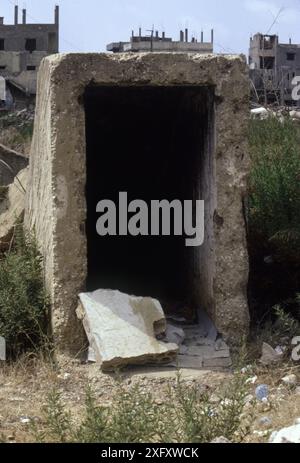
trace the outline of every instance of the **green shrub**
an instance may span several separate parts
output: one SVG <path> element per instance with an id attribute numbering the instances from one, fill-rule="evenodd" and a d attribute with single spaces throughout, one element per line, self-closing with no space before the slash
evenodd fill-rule
<path id="1" fill-rule="evenodd" d="M 253 333 L 254 338 L 258 344 L 260 349 L 263 342 L 267 343 L 274 347 L 279 345 L 287 347 L 286 353 L 286 357 L 290 357 L 290 352 L 292 348 L 291 341 L 294 337 L 299 336 L 300 330 L 300 322 L 288 312 L 289 307 L 284 307 L 284 304 L 280 305 L 277 305 L 272 308 L 269 318 L 260 325 L 258 325 Z M 299 299 L 298 295 L 294 303 L 296 304 Z"/>
<path id="2" fill-rule="evenodd" d="M 18 227 L 17 235 L 13 249 L 0 260 L 0 335 L 6 339 L 7 347 L 9 354 L 15 356 L 29 349 L 34 349 L 40 347 L 43 342 L 47 327 L 47 318 L 49 306 L 47 296 L 45 291 L 42 273 L 42 260 L 35 243 L 33 239 L 26 239 Z"/>
<path id="3" fill-rule="evenodd" d="M 223 436 L 234 441 L 242 441 L 249 430 L 249 424 L 244 428 L 242 424 L 242 414 L 247 392 L 246 377 L 240 374 L 235 374 L 225 390 L 219 392 L 220 402 L 216 404 L 211 404 L 209 395 L 201 389 L 199 385 L 189 386 L 183 383 L 179 377 L 175 386 L 169 388 L 169 392 L 164 401 L 158 403 L 152 393 L 144 392 L 142 386 L 138 385 L 132 386 L 127 390 L 120 381 L 111 403 L 107 406 L 99 404 L 95 394 L 92 389 L 88 388 L 83 416 L 79 417 L 66 410 L 60 393 L 53 391 L 48 395 L 47 404 L 42 411 L 43 415 L 42 426 L 32 422 L 31 427 L 35 441 L 42 442 L 57 442 L 62 443 L 69 442 L 92 443 L 143 443 L 147 442 L 168 443 L 202 443 L 209 442 L 218 437 Z"/>
<path id="4" fill-rule="evenodd" d="M 281 121 L 276 117 L 270 117 L 265 120 L 252 120 L 250 126 L 250 149 L 252 164 L 252 168 L 250 180 L 249 215 L 250 245 L 252 241 L 254 247 L 265 246 L 278 254 L 278 258 L 289 261 L 294 260 L 299 262 L 300 256 L 300 135 L 298 126 L 288 117 Z"/>

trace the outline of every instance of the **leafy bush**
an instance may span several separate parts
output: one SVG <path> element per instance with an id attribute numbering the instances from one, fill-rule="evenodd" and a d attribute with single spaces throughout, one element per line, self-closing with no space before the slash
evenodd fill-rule
<path id="1" fill-rule="evenodd" d="M 158 403 L 151 393 L 145 393 L 140 385 L 132 386 L 128 391 L 120 382 L 110 406 L 98 404 L 96 396 L 90 387 L 87 391 L 84 414 L 79 420 L 64 407 L 62 396 L 57 391 L 53 391 L 48 395 L 47 404 L 43 409 L 43 426 L 32 423 L 32 431 L 35 440 L 39 442 L 57 442 L 62 443 L 69 442 L 92 443 L 143 443 L 148 442 L 171 443 L 200 443 L 209 442 L 215 438 L 222 436 L 237 441 L 242 441 L 248 431 L 249 424 L 244 428 L 242 424 L 242 413 L 247 393 L 246 378 L 240 374 L 236 374 L 224 392 L 220 392 L 220 402 L 216 404 L 210 403 L 210 397 L 197 386 L 189 386 L 184 384 L 179 377 L 175 387 L 170 387 L 169 392 L 164 402 Z"/>
<path id="2" fill-rule="evenodd" d="M 42 273 L 42 260 L 35 243 L 33 239 L 26 239 L 18 225 L 17 230 L 15 243 L 12 250 L 0 260 L 0 335 L 6 339 L 7 347 L 10 354 L 15 356 L 26 350 L 40 347 L 43 342 L 47 327 L 47 317 L 49 306 L 47 296 L 45 291 Z"/>
<path id="3" fill-rule="evenodd" d="M 258 325 L 256 331 L 252 332 L 259 345 L 259 353 L 263 341 L 274 347 L 278 346 L 278 345 L 286 347 L 286 357 L 290 357 L 290 352 L 292 348 L 291 341 L 294 337 L 299 336 L 300 330 L 300 322 L 287 311 L 289 307 L 285 308 L 283 304 L 274 306 L 271 311 L 271 317 L 266 321 L 260 325 Z M 300 312 L 299 307 L 299 300 L 298 305 L 298 312 Z M 299 295 L 294 303 L 299 299 Z"/>
<path id="4" fill-rule="evenodd" d="M 300 134 L 298 126 L 288 117 L 281 121 L 276 117 L 270 117 L 264 120 L 252 120 L 250 126 L 250 148 L 252 163 L 252 168 L 250 180 L 249 215 L 250 239 L 254 247 L 260 244 L 271 249 L 283 260 L 300 261 Z"/>

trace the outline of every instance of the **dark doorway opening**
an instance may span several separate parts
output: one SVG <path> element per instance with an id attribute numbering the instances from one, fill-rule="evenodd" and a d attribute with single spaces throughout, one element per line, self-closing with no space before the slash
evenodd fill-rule
<path id="1" fill-rule="evenodd" d="M 88 86 L 85 93 L 87 178 L 86 190 L 87 206 L 87 220 L 88 270 L 87 289 L 91 291 L 101 288 L 115 289 L 140 296 L 149 296 L 165 300 L 199 304 L 193 298 L 195 293 L 194 288 L 200 281 L 199 248 L 188 248 L 185 244 L 185 237 L 117 236 L 100 237 L 96 231 L 96 222 L 100 215 L 96 211 L 96 205 L 100 200 L 109 199 L 118 204 L 119 192 L 128 192 L 128 202 L 140 198 L 150 205 L 151 200 L 192 200 L 201 199 L 201 177 L 209 155 L 210 138 L 212 134 L 213 89 L 208 87 L 121 87 Z"/>

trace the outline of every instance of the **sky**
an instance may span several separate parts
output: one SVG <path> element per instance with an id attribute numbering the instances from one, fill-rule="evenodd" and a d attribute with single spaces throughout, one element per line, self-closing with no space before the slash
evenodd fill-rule
<path id="1" fill-rule="evenodd" d="M 114 41 L 125 41 L 129 39 L 133 28 L 136 32 L 140 26 L 147 35 L 154 25 L 155 30 L 165 31 L 168 36 L 178 39 L 180 29 L 188 27 L 191 33 L 200 38 L 202 28 L 205 39 L 209 40 L 211 27 L 215 29 L 215 51 L 221 53 L 248 53 L 249 37 L 257 32 L 279 34 L 281 42 L 287 43 L 291 36 L 293 43 L 300 43 L 300 0 L 156 0 L 28 0 L 24 1 L 18 0 L 19 8 L 27 7 L 27 22 L 53 22 L 55 4 L 60 4 L 60 52 L 74 52 L 105 51 L 107 44 Z M 15 0 L 0 0 L 0 16 L 4 16 L 6 24 L 13 23 Z"/>

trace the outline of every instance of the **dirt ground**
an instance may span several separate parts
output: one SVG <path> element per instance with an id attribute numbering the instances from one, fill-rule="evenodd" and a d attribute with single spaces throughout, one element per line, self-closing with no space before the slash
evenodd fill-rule
<path id="1" fill-rule="evenodd" d="M 41 409 L 46 403 L 47 394 L 53 389 L 59 391 L 67 408 L 79 417 L 83 409 L 86 389 L 88 384 L 92 386 L 97 398 L 102 405 L 109 405 L 113 396 L 118 378 L 114 375 L 102 374 L 96 364 L 84 364 L 79 361 L 60 357 L 56 367 L 52 366 L 47 362 L 37 359 L 23 359 L 13 366 L 9 366 L 3 363 L 0 367 L 0 436 L 10 442 L 25 443 L 34 441 L 30 430 L 29 421 L 34 420 L 37 424 L 42 422 L 42 416 Z M 296 419 L 300 417 L 300 388 L 285 386 L 280 379 L 288 373 L 296 373 L 300 381 L 299 367 L 287 365 L 273 369 L 257 369 L 249 368 L 245 374 L 248 378 L 249 396 L 245 404 L 244 418 L 253 420 L 250 433 L 245 442 L 268 442 L 271 432 L 293 424 Z M 145 392 L 152 392 L 158 403 L 163 400 L 170 384 L 175 383 L 177 374 L 176 370 L 147 368 L 138 367 L 129 369 L 121 374 L 126 388 L 139 383 Z M 189 370 L 182 370 L 182 382 L 190 385 L 195 384 L 209 392 L 212 397 L 216 389 L 230 380 L 231 373 Z M 268 403 L 263 404 L 255 399 L 255 388 L 260 384 L 268 384 L 270 394 Z M 270 426 L 262 425 L 259 420 L 264 417 L 268 417 L 271 421 Z"/>

